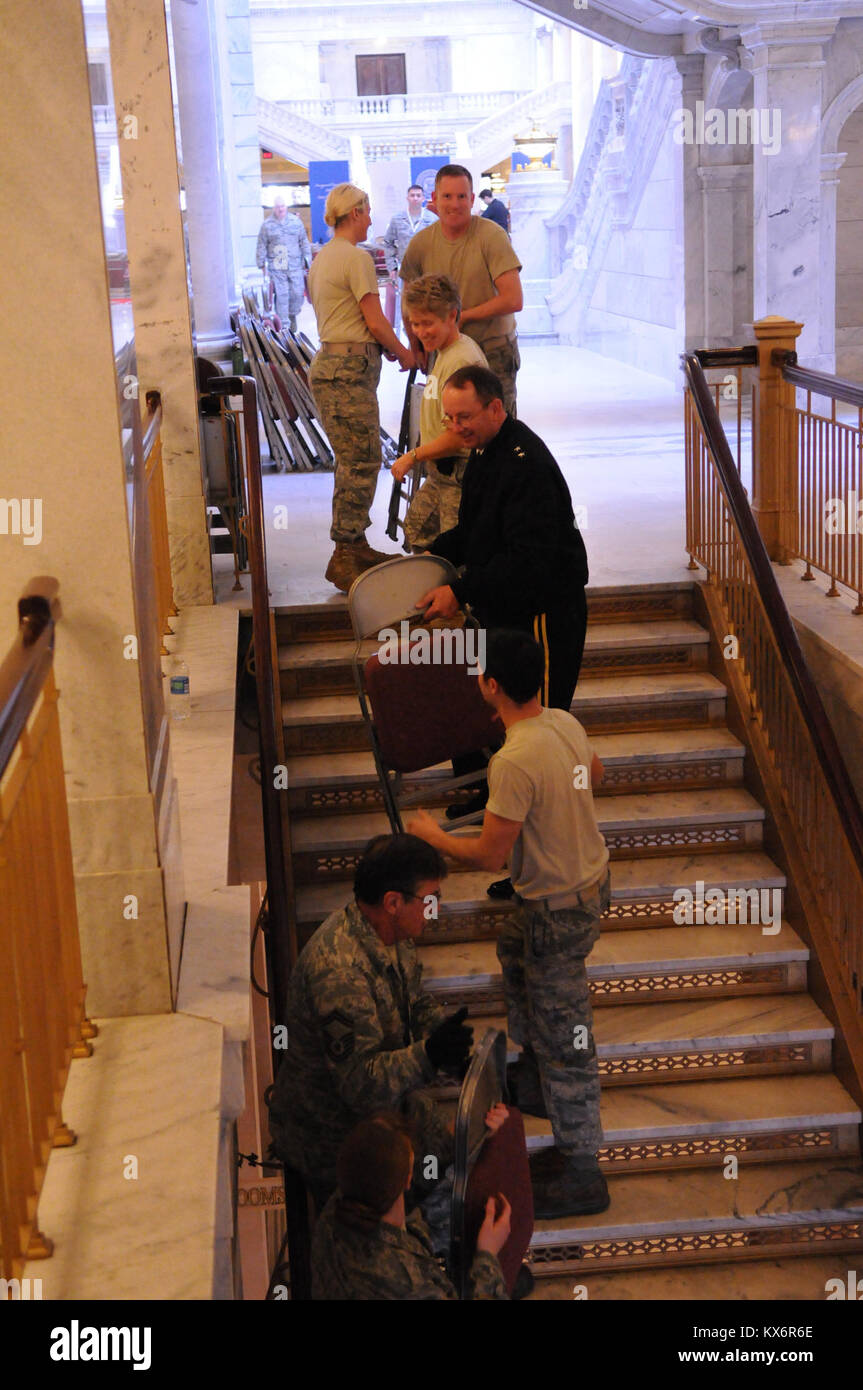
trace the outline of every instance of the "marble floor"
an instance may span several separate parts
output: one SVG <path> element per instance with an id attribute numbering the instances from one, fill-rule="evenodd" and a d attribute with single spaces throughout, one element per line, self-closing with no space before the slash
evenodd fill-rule
<path id="1" fill-rule="evenodd" d="M 569 484 L 574 506 L 583 509 L 583 529 L 589 560 L 592 586 L 691 579 L 684 550 L 684 503 L 682 387 L 574 347 L 529 342 L 524 345 L 518 383 L 520 417 L 545 440 L 559 462 Z M 265 479 L 267 544 L 272 605 L 342 600 L 322 576 L 331 548 L 329 537 L 332 474 L 269 474 Z M 396 364 L 384 362 L 379 395 L 382 425 L 397 437 L 405 381 Z M 387 473 L 381 472 L 372 514 L 371 545 L 395 551 L 384 532 L 391 484 Z M 215 562 L 218 601 L 249 607 L 249 577 L 245 577 L 242 593 L 232 594 L 233 575 L 230 556 L 216 556 Z M 276 506 L 287 506 L 288 529 L 275 530 Z"/>

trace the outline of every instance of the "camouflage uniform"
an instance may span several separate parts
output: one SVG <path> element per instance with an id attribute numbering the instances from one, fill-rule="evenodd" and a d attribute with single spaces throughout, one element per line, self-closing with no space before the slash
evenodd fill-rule
<path id="1" fill-rule="evenodd" d="M 457 526 L 461 493 L 461 486 L 467 462 L 465 458 L 455 463 L 452 475 L 448 476 L 439 472 L 432 460 L 427 463 L 427 476 L 420 489 L 415 493 L 405 518 L 405 534 L 410 546 L 420 548 L 430 546 L 437 536 Z"/>
<path id="2" fill-rule="evenodd" d="M 510 338 L 494 339 L 481 344 L 491 371 L 497 375 L 502 384 L 504 405 L 507 411 L 514 419 L 517 415 L 516 375 L 521 363 L 520 355 L 515 334 Z"/>
<path id="3" fill-rule="evenodd" d="M 315 1226 L 312 1247 L 312 1295 L 315 1300 L 370 1301 L 457 1301 L 457 1291 L 433 1254 L 426 1226 L 417 1208 L 407 1214 L 405 1230 L 382 1222 L 370 1232 L 358 1231 L 340 1221 L 336 1210 L 338 1194 L 330 1199 Z M 509 1300 L 501 1268 L 496 1256 L 477 1251 L 470 1272 L 471 1298 L 478 1300 Z"/>
<path id="4" fill-rule="evenodd" d="M 444 1013 L 421 985 L 422 968 L 411 940 L 387 948 L 354 903 L 328 917 L 301 953 L 290 980 L 287 1010 L 287 1051 L 278 1072 L 270 1108 L 270 1128 L 277 1154 L 303 1175 L 318 1201 L 336 1187 L 336 1159 L 343 1140 L 360 1118 L 380 1108 L 399 1108 L 411 1117 L 417 1134 L 416 1163 L 420 1174 L 424 1155 L 436 1155 L 440 1175 L 452 1159 L 452 1137 L 434 1100 L 423 1090 L 436 1074 L 422 1041 L 443 1021 Z"/>
<path id="5" fill-rule="evenodd" d="M 341 356 L 321 349 L 314 358 L 310 370 L 310 381 L 316 406 L 335 455 L 335 473 L 330 538 L 337 543 L 361 539 L 370 524 L 369 511 L 374 498 L 381 461 L 380 427 L 377 392 L 381 369 L 381 350 L 376 344 L 356 344 L 360 351 Z"/>
<path id="6" fill-rule="evenodd" d="M 517 907 L 507 919 L 498 937 L 497 954 L 503 971 L 509 1034 L 513 1040 L 534 1049 L 542 1092 L 557 1148 L 568 1156 L 593 1158 L 601 1144 L 600 1085 L 592 1028 L 592 1012 L 585 966 L 586 958 L 599 936 L 598 921 L 610 902 L 610 877 L 607 872 L 603 882 L 579 894 L 580 905 L 554 910 L 517 898 Z M 574 1047 L 574 1028 L 583 1026 L 587 1031 L 587 1047 Z M 518 1066 L 531 1065 L 524 1056 Z"/>
<path id="7" fill-rule="evenodd" d="M 262 271 L 267 263 L 275 287 L 277 313 L 284 322 L 293 322 L 302 307 L 305 290 L 304 270 L 311 262 L 311 251 L 304 227 L 299 217 L 286 211 L 284 218 L 280 220 L 273 215 L 264 221 L 259 232 L 256 249 L 256 264 Z"/>

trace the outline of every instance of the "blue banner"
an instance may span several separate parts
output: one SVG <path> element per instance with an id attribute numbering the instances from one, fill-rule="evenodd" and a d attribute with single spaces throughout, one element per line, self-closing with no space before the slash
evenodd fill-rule
<path id="1" fill-rule="evenodd" d="M 439 169 L 452 162 L 451 157 L 446 155 L 410 156 L 410 175 L 411 183 L 419 184 L 423 189 L 426 205 L 431 198 L 434 188 L 435 177 Z"/>
<path id="2" fill-rule="evenodd" d="M 529 157 L 520 151 L 512 152 L 511 159 L 511 167 L 513 172 L 525 169 L 530 163 Z M 552 166 L 552 157 L 553 151 L 549 151 L 542 159 L 542 164 L 551 170 Z"/>
<path id="3" fill-rule="evenodd" d="M 349 161 L 345 160 L 311 161 L 308 166 L 312 241 L 319 244 L 328 241 L 332 235 L 332 229 L 326 226 L 324 219 L 324 209 L 327 196 L 334 186 L 350 179 Z"/>

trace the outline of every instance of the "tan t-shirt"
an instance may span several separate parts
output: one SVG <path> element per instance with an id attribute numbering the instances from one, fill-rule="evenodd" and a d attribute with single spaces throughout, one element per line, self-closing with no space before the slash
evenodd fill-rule
<path id="1" fill-rule="evenodd" d="M 465 310 L 483 303 L 497 295 L 494 281 L 507 271 L 520 270 L 521 266 L 506 232 L 489 219 L 473 216 L 465 235 L 454 242 L 446 241 L 439 221 L 418 232 L 409 243 L 400 267 L 400 276 L 405 282 L 426 274 L 446 274 L 457 283 Z M 514 313 L 465 324 L 464 333 L 481 345 L 490 339 L 513 333 L 515 326 Z"/>
<path id="2" fill-rule="evenodd" d="M 437 352 L 423 392 L 420 411 L 420 444 L 429 444 L 444 433 L 442 391 L 450 376 L 459 368 L 474 364 L 487 367 L 487 360 L 481 348 L 470 338 L 461 333 L 450 346 Z M 452 456 L 467 459 L 470 451 L 466 449 L 454 452 Z"/>
<path id="3" fill-rule="evenodd" d="M 610 855 L 597 823 L 589 776 L 593 753 L 584 728 L 568 711 L 544 708 L 538 717 L 523 720 L 508 729 L 504 745 L 490 760 L 488 771 L 490 793 L 486 809 L 502 818 L 524 822 L 512 852 L 511 875 L 516 892 L 526 899 L 555 899 L 572 895 L 593 883 L 606 867 Z"/>
<path id="4" fill-rule="evenodd" d="M 309 275 L 309 293 L 316 316 L 320 342 L 375 342 L 375 338 L 368 328 L 358 302 L 368 294 L 378 295 L 377 277 L 373 260 L 369 253 L 353 245 L 346 238 L 334 236 L 315 257 Z"/>

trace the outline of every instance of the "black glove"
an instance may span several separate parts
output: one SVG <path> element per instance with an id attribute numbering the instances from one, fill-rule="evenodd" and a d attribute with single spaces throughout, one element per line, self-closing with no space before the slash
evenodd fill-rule
<path id="1" fill-rule="evenodd" d="M 426 1051 L 430 1061 L 435 1068 L 444 1068 L 460 1074 L 466 1066 L 473 1041 L 473 1029 L 464 1023 L 468 1013 L 468 1006 L 464 1006 L 453 1015 L 440 1024 L 425 1040 Z"/>

